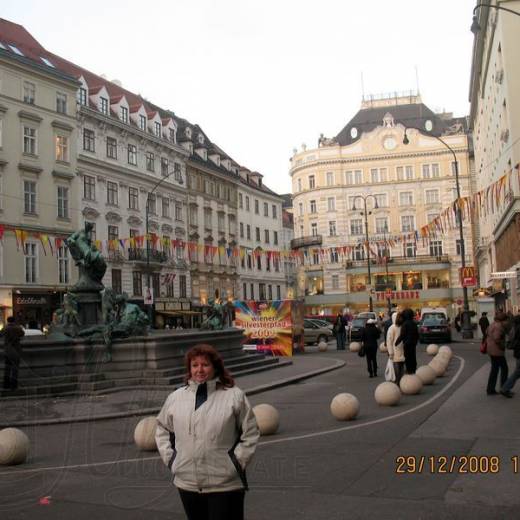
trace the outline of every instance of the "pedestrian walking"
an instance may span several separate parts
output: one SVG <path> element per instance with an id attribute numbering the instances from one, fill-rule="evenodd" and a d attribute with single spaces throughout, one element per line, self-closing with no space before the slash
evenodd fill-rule
<path id="1" fill-rule="evenodd" d="M 367 367 L 370 378 L 377 377 L 377 368 L 378 370 L 377 362 L 378 340 L 381 335 L 381 332 L 377 326 L 377 323 L 375 319 L 368 319 L 363 332 L 363 345 L 367 362 Z"/>
<path id="2" fill-rule="evenodd" d="M 339 312 L 333 326 L 333 332 L 336 338 L 337 346 L 337 350 L 345 350 L 346 344 L 346 330 L 344 320 L 342 314 Z"/>
<path id="3" fill-rule="evenodd" d="M 396 344 L 396 340 L 400 335 L 401 330 L 402 318 L 399 313 L 394 312 L 391 317 L 392 321 L 392 325 L 389 327 L 386 338 L 386 343 L 388 350 L 389 357 L 393 362 L 394 370 L 396 378 L 394 382 L 398 385 L 404 373 L 405 367 L 404 347 L 402 341 Z"/>
<path id="4" fill-rule="evenodd" d="M 19 325 L 15 323 L 15 318 L 11 316 L 7 318 L 7 326 L 3 329 L 1 334 L 4 338 L 4 371 L 3 390 L 16 390 L 18 386 L 18 374 L 22 350 L 20 343 L 21 338 L 25 335 L 23 328 Z"/>
<path id="5" fill-rule="evenodd" d="M 504 386 L 508 376 L 508 366 L 505 357 L 505 349 L 506 327 L 507 315 L 500 311 L 495 314 L 494 320 L 487 330 L 486 342 L 487 346 L 487 352 L 490 358 L 491 366 L 487 386 L 487 395 L 493 395 L 497 394 L 496 388 L 497 378 L 500 370 L 500 377 L 501 387 Z"/>
<path id="6" fill-rule="evenodd" d="M 461 326 L 462 314 L 460 310 L 459 311 L 455 317 L 454 321 L 454 325 L 457 332 L 460 332 L 461 330 Z"/>
<path id="7" fill-rule="evenodd" d="M 157 418 L 156 442 L 162 459 L 174 476 L 173 483 L 178 489 L 188 520 L 244 520 L 244 496 L 247 489 L 246 468 L 256 449 L 259 433 L 255 417 L 249 402 L 243 391 L 236 386 L 232 377 L 226 369 L 219 353 L 211 345 L 199 344 L 189 350 L 185 357 L 185 385 L 175 391 L 168 396 Z"/>
<path id="8" fill-rule="evenodd" d="M 480 318 L 479 322 L 479 326 L 481 330 L 483 340 L 484 339 L 486 338 L 487 331 L 490 325 L 489 319 L 487 317 L 487 312 L 482 312 L 481 318 Z"/>
<path id="9" fill-rule="evenodd" d="M 400 333 L 394 344 L 394 347 L 402 342 L 403 344 L 406 372 L 409 374 L 415 374 L 417 366 L 416 353 L 416 347 L 419 339 L 418 328 L 414 318 L 414 310 L 407 308 L 401 312 L 401 317 L 402 321 Z"/>
<path id="10" fill-rule="evenodd" d="M 510 343 L 505 346 L 512 349 L 516 362 L 516 366 L 514 371 L 502 386 L 500 393 L 504 396 L 509 398 L 513 396 L 512 389 L 519 378 L 520 380 L 520 314 L 513 317 L 513 329 L 510 333 L 511 336 Z"/>

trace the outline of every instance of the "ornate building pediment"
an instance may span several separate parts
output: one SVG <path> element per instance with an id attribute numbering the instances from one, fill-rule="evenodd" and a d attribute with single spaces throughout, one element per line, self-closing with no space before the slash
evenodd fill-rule
<path id="1" fill-rule="evenodd" d="M 213 242 L 214 239 L 211 234 L 209 234 L 203 239 L 207 242 Z"/>
<path id="2" fill-rule="evenodd" d="M 117 223 L 121 222 L 122 218 L 118 213 L 111 211 L 110 211 L 105 214 L 105 217 L 108 223 Z"/>
<path id="3" fill-rule="evenodd" d="M 196 232 L 189 234 L 189 239 L 193 241 L 194 239 L 195 241 L 198 240 L 200 238 L 199 234 Z"/>
<path id="4" fill-rule="evenodd" d="M 87 219 L 91 220 L 95 219 L 100 215 L 99 211 L 98 211 L 94 208 L 86 206 L 82 211 L 83 216 Z"/>
<path id="5" fill-rule="evenodd" d="M 132 215 L 128 217 L 127 222 L 129 225 L 134 226 L 140 226 L 143 222 L 141 218 L 137 216 L 133 215 Z"/>
<path id="6" fill-rule="evenodd" d="M 178 235 L 184 236 L 186 234 L 186 230 L 185 229 L 180 227 L 176 227 L 175 229 L 175 233 Z"/>
<path id="7" fill-rule="evenodd" d="M 149 231 L 156 232 L 159 230 L 159 224 L 155 221 L 150 220 L 149 223 L 149 227 L 148 225 Z"/>
<path id="8" fill-rule="evenodd" d="M 221 238 L 218 240 L 218 244 L 221 245 L 225 245 L 227 242 L 226 238 Z"/>
<path id="9" fill-rule="evenodd" d="M 171 226 L 168 224 L 162 224 L 161 229 L 162 232 L 165 233 L 171 233 L 173 230 L 172 226 Z"/>

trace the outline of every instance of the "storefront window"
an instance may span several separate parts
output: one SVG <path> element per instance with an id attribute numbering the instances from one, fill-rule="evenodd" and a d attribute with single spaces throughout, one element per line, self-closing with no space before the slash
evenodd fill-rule
<path id="1" fill-rule="evenodd" d="M 374 284 L 375 282 L 375 291 L 383 291 L 387 289 L 396 290 L 396 282 L 395 275 L 390 275 L 386 276 L 386 274 L 380 275 L 375 275 Z"/>
<path id="2" fill-rule="evenodd" d="M 449 273 L 441 271 L 435 271 L 427 273 L 427 281 L 428 289 L 443 288 L 449 288 Z"/>
<path id="3" fill-rule="evenodd" d="M 352 277 L 350 287 L 351 292 L 365 292 L 366 290 L 367 280 L 365 275 L 358 275 Z"/>
<path id="4" fill-rule="evenodd" d="M 314 295 L 323 294 L 323 289 L 324 285 L 323 280 L 323 276 L 320 272 L 320 274 L 312 274 L 307 277 L 306 281 L 305 294 L 308 295 Z"/>
<path id="5" fill-rule="evenodd" d="M 422 278 L 421 273 L 417 272 L 411 272 L 407 273 L 403 273 L 402 278 L 402 290 L 418 289 L 422 289 Z"/>

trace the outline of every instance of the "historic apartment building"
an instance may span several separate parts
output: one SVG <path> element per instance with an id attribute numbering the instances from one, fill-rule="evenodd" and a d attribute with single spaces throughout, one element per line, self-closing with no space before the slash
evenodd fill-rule
<path id="1" fill-rule="evenodd" d="M 520 100 L 517 95 L 520 82 L 520 67 L 517 60 L 520 41 L 520 19 L 513 14 L 482 5 L 476 12 L 478 24 L 473 27 L 475 35 L 473 50 L 470 90 L 470 125 L 473 135 L 476 177 L 476 191 L 483 194 L 483 202 L 493 211 L 484 211 L 478 219 L 475 252 L 481 286 L 494 296 L 497 305 L 514 305 L 517 309 L 520 304 L 520 191 L 519 186 L 520 148 Z M 520 1 L 493 2 L 488 3 L 505 7 L 520 12 Z M 496 185 L 506 176 L 501 198 L 497 196 Z"/>
<path id="2" fill-rule="evenodd" d="M 303 253 L 304 261 L 298 276 L 299 290 L 305 294 L 307 312 L 332 314 L 348 306 L 353 311 L 367 310 L 371 293 L 375 310 L 386 310 L 390 298 L 392 304 L 417 308 L 424 306 L 445 306 L 453 313 L 462 296 L 458 270 L 461 264 L 458 230 L 444 221 L 444 229 L 433 237 L 422 237 L 421 228 L 441 216 L 457 198 L 453 154 L 435 136 L 440 136 L 456 155 L 459 168 L 461 196 L 468 195 L 471 169 L 465 120 L 432 112 L 416 94 L 364 99 L 360 110 L 334 139 L 320 137 L 318 148 L 295 151 L 291 161 L 290 174 L 292 181 L 295 238 L 292 245 Z M 464 233 L 467 265 L 472 265 L 472 227 L 464 220 Z M 370 253 L 371 280 L 369 285 L 367 261 Z M 369 251 L 366 246 L 365 215 L 367 219 Z M 364 205 L 366 196 L 367 214 Z"/>
<path id="3" fill-rule="evenodd" d="M 239 170 L 238 199 L 238 219 L 239 223 L 238 240 L 241 247 L 240 260 L 238 266 L 238 270 L 240 278 L 240 298 L 244 300 L 277 300 L 287 298 L 287 285 L 284 267 L 284 257 L 283 231 L 282 198 L 264 185 L 261 174 L 242 168 Z"/>
<path id="4" fill-rule="evenodd" d="M 25 35 L 24 42 L 30 45 L 20 45 L 13 36 L 23 28 L 0 21 L 0 270 L 0 320 L 3 324 L 7 315 L 15 314 L 22 324 L 34 320 L 41 325 L 50 323 L 52 311 L 58 307 L 67 286 L 74 282 L 75 274 L 67 248 L 62 240 L 76 229 L 80 222 L 77 196 L 79 184 L 76 174 L 77 167 L 75 149 L 77 137 L 76 114 L 76 94 L 79 84 L 75 78 L 57 69 L 46 53 L 39 52 L 37 44 L 29 35 Z"/>

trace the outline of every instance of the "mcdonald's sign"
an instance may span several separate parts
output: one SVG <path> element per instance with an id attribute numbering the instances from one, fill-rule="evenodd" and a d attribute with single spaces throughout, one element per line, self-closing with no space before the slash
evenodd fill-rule
<path id="1" fill-rule="evenodd" d="M 473 287 L 477 285 L 477 282 L 475 274 L 475 270 L 473 266 L 467 266 L 465 267 L 461 267 L 459 271 L 461 283 L 462 287 Z"/>

